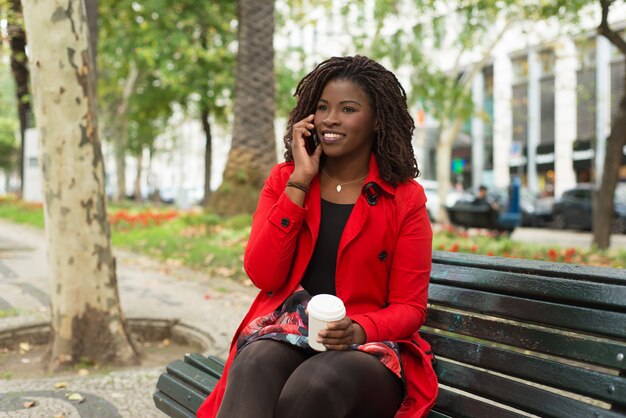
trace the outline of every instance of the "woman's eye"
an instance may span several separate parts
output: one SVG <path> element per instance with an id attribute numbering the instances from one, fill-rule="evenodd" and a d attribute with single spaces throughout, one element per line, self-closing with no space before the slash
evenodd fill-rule
<path id="1" fill-rule="evenodd" d="M 321 104 L 317 106 L 317 110 L 326 110 L 327 108 L 327 106 L 323 104 Z"/>
<path id="2" fill-rule="evenodd" d="M 356 109 L 352 107 L 344 107 L 343 111 L 347 113 L 351 113 L 355 111 L 356 111 Z"/>

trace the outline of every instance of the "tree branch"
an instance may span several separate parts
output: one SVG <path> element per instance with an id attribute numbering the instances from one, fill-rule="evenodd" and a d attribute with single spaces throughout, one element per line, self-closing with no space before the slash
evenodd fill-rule
<path id="1" fill-rule="evenodd" d="M 600 24 L 597 29 L 597 33 L 603 36 L 609 40 L 612 44 L 620 50 L 623 55 L 626 55 L 626 42 L 618 33 L 614 31 L 609 27 L 608 20 L 608 16 L 610 7 L 614 2 L 614 0 L 599 0 L 602 8 L 602 19 Z"/>

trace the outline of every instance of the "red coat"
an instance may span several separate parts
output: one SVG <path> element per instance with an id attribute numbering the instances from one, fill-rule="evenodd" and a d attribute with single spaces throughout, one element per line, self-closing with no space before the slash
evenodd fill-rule
<path id="1" fill-rule="evenodd" d="M 434 403 L 438 392 L 437 379 L 432 367 L 429 344 L 420 337 L 417 331 L 425 322 L 432 249 L 432 232 L 425 205 L 426 200 L 423 188 L 414 181 L 400 183 L 396 189 L 380 178 L 376 161 L 372 154 L 368 176 L 364 185 L 374 181 L 382 189 L 375 205 L 369 205 L 364 194 L 360 195 L 347 222 L 339 246 L 336 270 L 336 292 L 345 304 L 348 316 L 364 328 L 368 342 L 389 340 L 399 342 L 407 386 L 407 396 L 395 418 L 422 417 L 426 415 Z M 293 163 L 281 163 L 272 170 L 261 193 L 244 259 L 244 267 L 251 280 L 261 290 L 236 333 L 223 375 L 215 389 L 198 411 L 198 417 L 208 418 L 216 415 L 224 393 L 229 368 L 235 353 L 234 344 L 242 328 L 253 319 L 276 310 L 298 286 L 313 253 L 319 228 L 321 211 L 319 177 L 313 180 L 303 208 L 293 203 L 284 192 L 286 183 L 294 168 Z"/>

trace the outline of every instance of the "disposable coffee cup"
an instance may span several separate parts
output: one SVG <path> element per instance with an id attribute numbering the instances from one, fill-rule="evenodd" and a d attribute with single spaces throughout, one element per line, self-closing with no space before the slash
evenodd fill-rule
<path id="1" fill-rule="evenodd" d="M 327 322 L 342 320 L 346 316 L 346 311 L 342 300 L 335 296 L 328 294 L 320 294 L 313 297 L 308 304 L 308 322 L 309 330 L 308 342 L 310 347 L 318 351 L 326 351 L 326 347 L 322 344 L 317 342 L 318 333 L 322 330 L 327 328 Z"/>

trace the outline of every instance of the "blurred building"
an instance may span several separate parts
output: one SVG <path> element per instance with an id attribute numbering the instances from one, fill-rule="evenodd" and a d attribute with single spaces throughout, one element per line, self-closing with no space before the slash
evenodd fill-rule
<path id="1" fill-rule="evenodd" d="M 495 51 L 491 59 L 474 81 L 473 96 L 477 116 L 468 121 L 456 142 L 452 155 L 452 178 L 463 182 L 465 186 L 475 188 L 482 183 L 498 187 L 507 187 L 512 176 L 519 176 L 526 187 L 535 192 L 559 196 L 565 190 L 581 182 L 598 182 L 603 170 L 606 142 L 624 90 L 625 68 L 623 55 L 603 37 L 595 34 L 595 22 L 589 22 L 589 31 L 576 37 L 564 36 L 555 29 L 553 38 L 544 36 L 530 37 L 511 30 Z M 626 147 L 623 152 L 620 177 L 626 180 Z M 612 27 L 625 35 L 626 21 L 612 23 Z"/>

